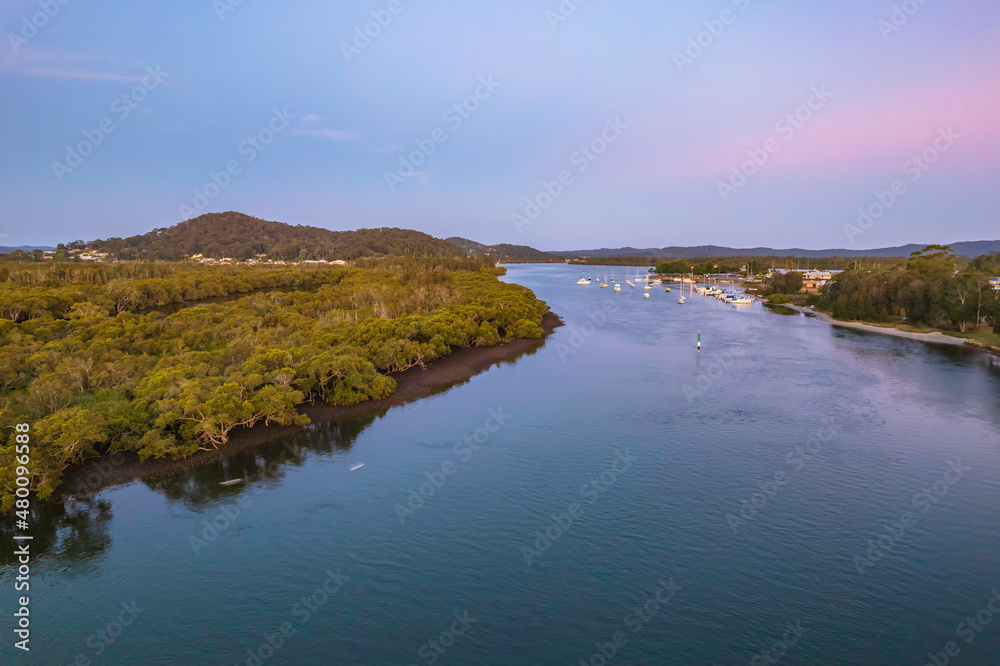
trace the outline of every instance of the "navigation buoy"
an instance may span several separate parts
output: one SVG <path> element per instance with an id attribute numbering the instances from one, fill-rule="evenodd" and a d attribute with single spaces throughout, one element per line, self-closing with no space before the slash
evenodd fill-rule
<path id="1" fill-rule="evenodd" d="M 697 342 L 697 349 L 700 353 L 701 343 L 701 333 L 699 329 L 698 333 Z"/>

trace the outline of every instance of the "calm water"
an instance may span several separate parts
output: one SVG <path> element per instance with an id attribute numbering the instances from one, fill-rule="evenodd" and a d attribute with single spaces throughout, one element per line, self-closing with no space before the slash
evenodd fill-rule
<path id="1" fill-rule="evenodd" d="M 954 640 L 960 664 L 1000 664 L 1000 617 L 985 609 L 1000 580 L 1000 369 L 986 354 L 837 329 L 803 316 L 779 316 L 756 305 L 736 308 L 696 294 L 678 306 L 676 291 L 613 290 L 575 285 L 581 270 L 558 266 L 511 266 L 506 279 L 531 287 L 567 322 L 537 351 L 434 396 L 367 419 L 310 428 L 301 435 L 214 466 L 147 484 L 137 483 L 73 501 L 39 529 L 32 575 L 33 651 L 24 659 L 6 630 L 0 661 L 44 664 L 97 663 L 254 664 L 599 664 L 602 647 L 615 664 L 742 664 L 764 651 L 784 664 L 922 664 Z M 13 609 L 13 567 L 3 566 L 3 609 Z M 222 488 L 220 479 L 250 477 L 247 485 Z M 978 613 L 977 630 L 958 624 Z"/>

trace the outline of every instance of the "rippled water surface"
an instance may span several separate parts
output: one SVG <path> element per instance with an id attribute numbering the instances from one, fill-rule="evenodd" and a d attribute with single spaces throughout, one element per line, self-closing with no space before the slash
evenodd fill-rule
<path id="1" fill-rule="evenodd" d="M 953 640 L 960 653 L 951 663 L 1000 664 L 1000 612 L 974 630 L 960 622 L 981 613 L 1000 584 L 1000 368 L 987 354 L 835 328 L 804 316 L 779 316 L 757 305 L 736 308 L 696 294 L 678 306 L 677 290 L 603 289 L 575 285 L 581 271 L 593 275 L 606 269 L 511 265 L 505 279 L 531 287 L 566 322 L 540 349 L 432 397 L 369 418 L 318 426 L 220 465 L 77 499 L 40 528 L 32 580 L 33 651 L 20 662 L 44 664 L 99 663 L 312 664 L 599 664 L 602 648 L 616 664 L 746 664 L 765 650 L 785 664 L 923 664 Z M 13 567 L 2 568 L 4 608 L 13 608 Z M 243 476 L 249 483 L 225 488 L 218 481 Z M 9 632 L 0 659 L 14 659 Z"/>

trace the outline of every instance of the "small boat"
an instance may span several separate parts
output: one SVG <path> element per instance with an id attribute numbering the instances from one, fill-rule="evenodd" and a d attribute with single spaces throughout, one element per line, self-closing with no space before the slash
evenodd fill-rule
<path id="1" fill-rule="evenodd" d="M 591 284 L 591 280 L 587 278 L 583 277 L 581 277 L 577 282 L 578 285 L 587 285 Z"/>
<path id="2" fill-rule="evenodd" d="M 653 287 L 648 284 L 647 283 L 644 287 L 644 290 L 648 290 L 646 291 L 653 289 L 651 288 Z"/>
<path id="3" fill-rule="evenodd" d="M 614 289 L 615 292 L 619 292 L 621 291 L 621 287 L 620 284 L 615 284 Z"/>
<path id="4" fill-rule="evenodd" d="M 671 289 L 670 287 L 666 287 L 666 292 L 669 293 L 670 293 Z"/>
<path id="5" fill-rule="evenodd" d="M 648 291 L 644 292 L 644 298 L 650 298 L 650 295 Z"/>
<path id="6" fill-rule="evenodd" d="M 234 479 L 225 481 L 219 483 L 219 485 L 226 486 L 234 485 L 243 482 L 243 478 L 236 478 L 238 479 Z"/>
<path id="7" fill-rule="evenodd" d="M 351 467 L 350 470 L 350 471 L 354 471 L 364 466 L 364 464 L 362 463 Z"/>

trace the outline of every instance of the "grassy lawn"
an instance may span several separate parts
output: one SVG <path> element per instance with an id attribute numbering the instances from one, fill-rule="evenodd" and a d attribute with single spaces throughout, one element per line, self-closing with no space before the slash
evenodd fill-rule
<path id="1" fill-rule="evenodd" d="M 986 326 L 974 331 L 970 330 L 964 333 L 959 333 L 955 332 L 950 334 L 958 337 L 969 338 L 984 344 L 992 346 L 1000 346 L 1000 335 L 989 327 Z"/>

